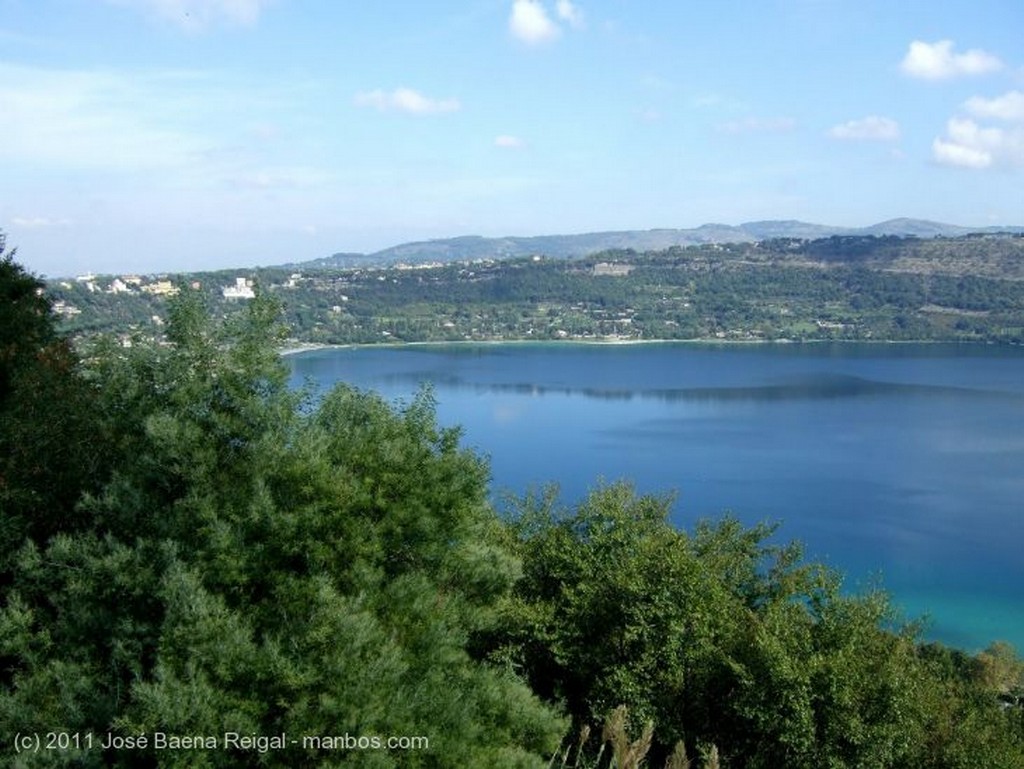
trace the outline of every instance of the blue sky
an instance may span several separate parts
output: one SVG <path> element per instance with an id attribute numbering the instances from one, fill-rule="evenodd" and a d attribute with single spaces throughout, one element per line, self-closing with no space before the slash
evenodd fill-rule
<path id="1" fill-rule="evenodd" d="M 405 241 L 468 234 L 531 235 L 788 219 L 857 227 L 904 215 L 972 226 L 1024 223 L 1024 8 L 1020 0 L 689 0 L 479 0 L 369 3 L 334 0 L 0 0 L 0 225 L 28 268 L 51 277 L 86 272 L 154 272 L 271 264 L 315 258 L 340 251 L 372 251 Z"/>

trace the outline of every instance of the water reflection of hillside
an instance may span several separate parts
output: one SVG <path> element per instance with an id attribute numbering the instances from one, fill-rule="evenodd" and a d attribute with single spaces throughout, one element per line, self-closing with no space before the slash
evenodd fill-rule
<path id="1" fill-rule="evenodd" d="M 924 384 L 887 382 L 840 374 L 818 374 L 802 376 L 778 382 L 756 385 L 665 388 L 642 388 L 587 386 L 535 383 L 510 383 L 469 381 L 459 375 L 420 371 L 395 374 L 380 378 L 389 385 L 406 385 L 419 386 L 427 382 L 439 390 L 470 391 L 477 394 L 511 394 L 535 397 L 546 396 L 577 396 L 608 401 L 653 400 L 665 402 L 760 402 L 800 400 L 826 400 L 865 397 L 906 396 L 1004 398 L 1024 403 L 1024 395 L 1010 392 Z"/>

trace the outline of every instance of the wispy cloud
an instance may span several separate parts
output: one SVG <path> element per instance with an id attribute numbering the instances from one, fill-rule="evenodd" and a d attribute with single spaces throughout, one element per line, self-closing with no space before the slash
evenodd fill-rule
<path id="1" fill-rule="evenodd" d="M 984 74 L 1002 69 L 1003 63 L 998 57 L 979 49 L 972 49 L 962 53 L 955 53 L 953 40 L 942 40 L 934 43 L 913 41 L 901 63 L 901 69 L 908 76 L 929 80 L 943 80 L 959 76 Z"/>
<path id="2" fill-rule="evenodd" d="M 522 42 L 532 45 L 553 41 L 561 36 L 561 29 L 550 17 L 544 6 L 537 0 L 514 0 L 508 24 L 511 34 Z M 568 10 L 573 8 L 570 3 L 566 3 Z"/>
<path id="3" fill-rule="evenodd" d="M 729 121 L 720 125 L 720 130 L 728 134 L 784 133 L 794 130 L 796 126 L 796 121 L 788 117 L 760 118 L 756 117 L 750 117 L 740 120 Z"/>
<path id="4" fill-rule="evenodd" d="M 13 175 L 62 174 L 100 174 L 107 186 L 97 183 L 96 194 L 102 197 L 119 186 L 118 180 L 133 179 L 150 189 L 191 190 L 189 200 L 202 192 L 221 188 L 258 190 L 303 188 L 323 183 L 325 177 L 302 158 L 302 150 L 280 140 L 280 129 L 261 120 L 267 108 L 286 109 L 287 97 L 275 93 L 273 85 L 247 91 L 214 76 L 193 72 L 45 69 L 0 64 L 0 101 L 4 106 L 4 119 L 0 121 L 0 164 Z"/>
<path id="5" fill-rule="evenodd" d="M 571 26 L 578 29 L 584 27 L 584 15 L 581 9 L 569 0 L 558 0 L 556 7 L 556 11 L 559 18 L 566 22 Z"/>
<path id="6" fill-rule="evenodd" d="M 11 220 L 13 225 L 25 228 L 32 229 L 69 226 L 73 223 L 70 219 L 66 218 L 55 219 L 47 217 L 33 216 L 35 217 L 15 217 Z"/>
<path id="7" fill-rule="evenodd" d="M 401 87 L 389 92 L 378 89 L 371 91 L 357 93 L 354 99 L 355 106 L 374 108 L 383 112 L 388 112 L 392 111 L 416 115 L 424 115 L 446 113 L 457 111 L 462 107 L 459 100 L 452 97 L 441 99 L 429 98 L 410 88 Z"/>
<path id="8" fill-rule="evenodd" d="M 152 17 L 172 24 L 186 31 L 193 32 L 202 31 L 219 24 L 226 24 L 234 26 L 251 26 L 257 23 L 264 9 L 272 4 L 275 0 L 106 0 L 111 4 L 143 12 Z"/>
<path id="9" fill-rule="evenodd" d="M 142 75 L 103 71 L 50 70 L 0 64 L 0 103 L 4 103 L 4 119 L 0 121 L 0 159 L 22 164 L 110 170 L 140 170 L 179 166 L 209 150 L 212 143 L 201 134 L 184 126 L 177 115 L 188 112 L 182 105 L 187 102 L 193 106 L 195 97 L 182 95 L 196 85 L 195 77 L 187 74 Z"/>
<path id="10" fill-rule="evenodd" d="M 898 122 L 890 118 L 872 115 L 861 119 L 851 120 L 833 127 L 828 131 L 828 135 L 833 138 L 843 140 L 876 141 L 894 141 L 900 137 L 900 128 Z"/>
<path id="11" fill-rule="evenodd" d="M 526 145 L 525 141 L 519 137 L 511 135 L 498 135 L 494 141 L 494 146 L 503 149 L 523 149 Z"/>
<path id="12" fill-rule="evenodd" d="M 744 102 L 738 99 L 718 93 L 707 93 L 695 97 L 690 100 L 690 103 L 694 108 L 703 109 L 729 111 L 735 112 L 749 109 L 749 106 Z"/>
<path id="13" fill-rule="evenodd" d="M 263 191 L 271 191 L 307 189 L 328 182 L 331 176 L 321 170 L 310 167 L 297 167 L 274 167 L 261 169 L 227 177 L 225 181 L 229 185 L 236 188 Z"/>

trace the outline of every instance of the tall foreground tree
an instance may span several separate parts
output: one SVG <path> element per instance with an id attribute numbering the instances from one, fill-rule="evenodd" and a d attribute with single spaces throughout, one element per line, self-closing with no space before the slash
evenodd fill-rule
<path id="1" fill-rule="evenodd" d="M 501 546 L 498 521 L 486 498 L 488 470 L 477 456 L 459 448 L 457 431 L 438 428 L 429 394 L 397 410 L 375 396 L 340 387 L 315 403 L 288 389 L 286 369 L 277 356 L 278 307 L 260 296 L 236 319 L 212 326 L 198 297 L 186 292 L 173 308 L 166 344 L 100 350 L 86 380 L 95 383 L 98 450 L 113 459 L 108 481 L 78 501 L 78 526 L 28 530 L 18 543 L 0 605 L 0 734 L 92 733 L 93 746 L 73 745 L 60 757 L 79 766 L 536 766 L 556 746 L 564 725 L 517 677 L 469 656 L 466 640 L 495 621 L 493 608 L 517 576 L 517 564 Z M 160 750 L 153 744 L 154 733 L 217 738 L 215 749 Z M 228 744 L 225 732 L 253 739 L 286 734 L 284 747 Z M 151 737 L 145 747 L 101 749 L 96 742 L 108 734 L 120 738 Z M 411 745 L 406 740 L 388 749 L 388 738 L 427 738 Z"/>
<path id="2" fill-rule="evenodd" d="M 14 551 L 26 536 L 44 540 L 61 530 L 69 530 L 78 525 L 74 503 L 85 490 L 94 488 L 104 473 L 103 455 L 94 451 L 95 432 L 93 388 L 78 375 L 78 361 L 67 341 L 56 332 L 56 318 L 43 291 L 44 283 L 16 262 L 14 250 L 7 252 L 5 234 L 0 231 L 0 585 L 8 579 Z"/>

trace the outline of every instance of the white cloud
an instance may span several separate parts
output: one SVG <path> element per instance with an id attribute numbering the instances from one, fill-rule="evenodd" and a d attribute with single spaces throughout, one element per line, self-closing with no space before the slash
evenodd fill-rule
<path id="1" fill-rule="evenodd" d="M 561 35 L 561 31 L 557 24 L 552 21 L 544 7 L 538 0 L 514 0 L 509 21 L 509 29 L 513 36 L 525 43 L 533 45 L 553 41 Z"/>
<path id="2" fill-rule="evenodd" d="M 980 97 L 973 97 L 964 104 L 964 108 L 971 114 L 981 119 L 985 118 L 1024 123 L 1024 93 L 1014 90 L 994 99 L 987 99 Z"/>
<path id="3" fill-rule="evenodd" d="M 936 161 L 944 165 L 978 169 L 988 168 L 992 163 L 991 154 L 985 151 L 938 138 L 933 141 L 933 155 Z"/>
<path id="4" fill-rule="evenodd" d="M 372 91 L 357 93 L 354 99 L 355 106 L 375 108 L 380 111 L 395 111 L 418 115 L 437 114 L 458 111 L 461 107 L 459 100 L 455 98 L 435 99 L 429 98 L 410 88 L 401 87 L 389 92 L 378 89 Z"/>
<path id="5" fill-rule="evenodd" d="M 525 141 L 516 136 L 510 135 L 498 135 L 494 141 L 494 146 L 499 148 L 508 149 L 523 149 L 526 145 Z"/>
<path id="6" fill-rule="evenodd" d="M 216 24 L 223 23 L 240 26 L 253 26 L 258 20 L 263 10 L 275 0 L 106 0 L 111 4 L 139 10 L 159 19 L 169 22 L 187 31 L 202 31 Z"/>
<path id="7" fill-rule="evenodd" d="M 948 39 L 932 43 L 917 41 L 912 42 L 901 64 L 902 71 L 909 76 L 929 80 L 941 80 L 963 75 L 976 75 L 996 71 L 1002 68 L 1003 64 L 997 57 L 982 50 L 974 49 L 961 53 L 953 53 L 954 43 Z"/>
<path id="8" fill-rule="evenodd" d="M 892 141 L 900 138 L 900 131 L 899 124 L 891 118 L 876 116 L 872 115 L 861 119 L 851 120 L 830 129 L 828 133 L 832 138 L 844 140 L 861 140 Z"/>
<path id="9" fill-rule="evenodd" d="M 1000 166 L 1024 166 L 1024 127 L 1009 129 L 985 127 L 968 118 L 953 118 L 948 121 L 946 137 L 937 137 L 933 142 L 933 158 L 941 164 L 974 169 L 984 169 Z"/>
<path id="10" fill-rule="evenodd" d="M 569 0 L 558 0 L 556 7 L 557 16 L 574 28 L 582 28 L 584 24 L 584 16 L 581 9 Z"/>
<path id="11" fill-rule="evenodd" d="M 954 117 L 948 121 L 945 136 L 937 137 L 933 142 L 933 157 L 940 164 L 975 169 L 1024 167 L 1024 93 L 1011 91 L 1001 96 L 990 99 L 975 96 L 964 103 L 963 108 L 971 117 Z M 986 126 L 977 121 L 986 119 L 1002 121 L 1010 126 Z"/>

